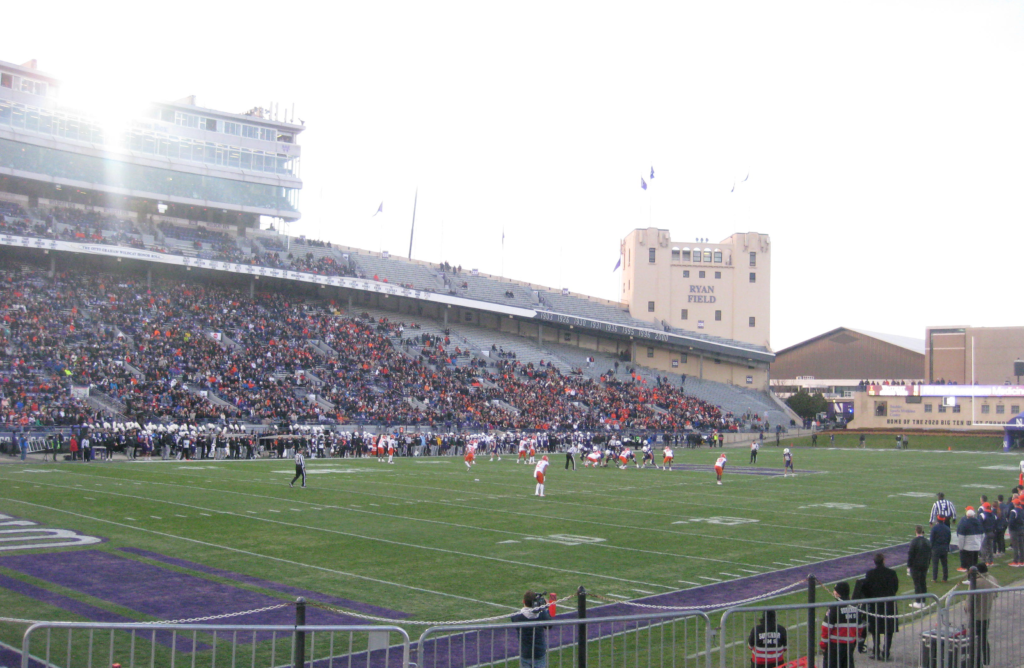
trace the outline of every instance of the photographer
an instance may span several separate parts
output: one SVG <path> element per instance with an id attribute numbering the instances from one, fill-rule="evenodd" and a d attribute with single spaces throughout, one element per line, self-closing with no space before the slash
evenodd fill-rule
<path id="1" fill-rule="evenodd" d="M 547 668 L 547 639 L 546 635 L 548 627 L 544 626 L 531 626 L 517 629 L 520 642 L 520 650 L 521 668 Z M 510 617 L 512 622 L 546 621 L 551 619 L 544 594 L 538 594 L 529 590 L 525 593 L 523 601 L 524 608 L 518 613 Z"/>

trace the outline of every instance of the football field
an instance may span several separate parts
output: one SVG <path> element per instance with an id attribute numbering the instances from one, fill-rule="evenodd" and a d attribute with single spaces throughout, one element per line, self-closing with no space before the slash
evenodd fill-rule
<path id="1" fill-rule="evenodd" d="M 484 456 L 468 471 L 461 458 L 398 458 L 393 466 L 372 458 L 307 460 L 308 488 L 288 487 L 295 468 L 289 460 L 50 463 L 0 465 L 0 508 L 7 533 L 0 545 L 0 616 L 65 621 L 142 621 L 183 619 L 271 606 L 302 595 L 356 614 L 393 620 L 450 621 L 509 614 L 519 607 L 525 589 L 569 595 L 582 585 L 591 593 L 591 606 L 722 586 L 721 604 L 759 593 L 758 587 L 797 581 L 840 559 L 859 574 L 870 568 L 872 552 L 904 545 L 928 516 L 936 491 L 944 491 L 962 513 L 965 505 L 977 506 L 980 495 L 1008 494 L 1015 483 L 1019 456 L 992 452 L 794 448 L 795 477 L 782 477 L 782 449 L 768 444 L 752 466 L 746 448 L 729 448 L 723 486 L 717 486 L 711 466 L 720 451 L 676 449 L 676 469 L 564 469 L 564 455 L 552 455 L 545 498 L 534 497 L 533 467 Z M 3 642 L 16 646 L 25 626 L 1 624 Z M 291 623 L 293 611 L 286 608 L 259 617 L 265 623 Z M 360 623 L 342 616 L 321 618 L 324 623 Z M 1000 581 L 1012 581 L 1008 567 L 999 564 Z M 59 544 L 70 536 L 82 543 L 68 548 Z M 913 590 L 909 578 L 901 577 L 901 591 Z"/>

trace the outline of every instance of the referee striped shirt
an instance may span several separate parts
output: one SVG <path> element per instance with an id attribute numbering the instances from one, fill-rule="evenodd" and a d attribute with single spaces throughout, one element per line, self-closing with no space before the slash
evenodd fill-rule
<path id="1" fill-rule="evenodd" d="M 940 499 L 935 502 L 931 511 L 930 524 L 938 523 L 940 517 L 947 519 L 951 522 L 956 520 L 956 512 L 954 504 L 947 499 Z"/>
<path id="2" fill-rule="evenodd" d="M 295 455 L 294 460 L 296 467 L 299 468 L 304 469 L 304 458 L 301 452 L 297 451 Z"/>

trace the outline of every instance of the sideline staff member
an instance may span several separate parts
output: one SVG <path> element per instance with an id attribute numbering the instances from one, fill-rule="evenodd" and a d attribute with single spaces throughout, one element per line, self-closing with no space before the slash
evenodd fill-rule
<path id="1" fill-rule="evenodd" d="M 306 488 L 306 476 L 304 460 L 301 447 L 300 449 L 296 449 L 295 457 L 294 458 L 296 470 L 296 475 L 290 483 L 290 487 L 294 487 L 294 482 L 301 477 L 302 481 L 301 488 Z"/>
<path id="2" fill-rule="evenodd" d="M 776 614 L 774 610 L 769 610 L 764 612 L 760 621 L 750 632 L 747 643 L 751 650 L 751 668 L 773 668 L 785 663 L 785 655 L 788 641 L 786 627 L 776 624 Z"/>

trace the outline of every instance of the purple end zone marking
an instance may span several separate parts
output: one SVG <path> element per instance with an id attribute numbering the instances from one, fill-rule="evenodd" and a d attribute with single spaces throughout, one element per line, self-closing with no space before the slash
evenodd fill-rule
<path id="1" fill-rule="evenodd" d="M 22 595 L 67 611 L 91 621 L 111 623 L 130 623 L 136 621 L 132 619 L 77 600 L 13 578 L 0 574 L 0 587 Z M 177 650 L 183 652 L 191 651 L 191 642 L 184 638 L 179 637 L 176 644 Z M 170 648 L 171 642 L 171 633 L 159 633 L 156 640 Z M 209 647 L 201 644 L 196 647 L 201 651 Z"/>
<path id="2" fill-rule="evenodd" d="M 126 547 L 118 550 L 184 568 L 291 595 L 304 597 L 308 600 L 314 600 L 332 605 L 346 608 L 360 613 L 397 620 L 409 618 L 409 614 L 342 598 L 326 596 L 320 593 L 232 572 L 136 548 Z"/>
<path id="3" fill-rule="evenodd" d="M 161 619 L 193 618 L 267 607 L 285 602 L 280 599 L 143 563 L 103 551 L 91 550 L 48 554 L 41 558 L 39 554 L 0 558 L 1 566 Z M 228 624 L 294 625 L 294 610 L 289 607 L 233 618 L 222 622 Z M 307 625 L 351 625 L 363 623 L 357 618 L 316 609 L 307 609 Z M 252 638 L 239 633 L 238 640 L 247 643 Z M 269 634 L 260 633 L 257 640 L 269 639 Z"/>
<path id="4" fill-rule="evenodd" d="M 784 473 L 784 469 L 747 466 L 737 466 L 727 465 L 724 473 L 726 477 L 730 474 L 749 475 L 755 475 L 775 477 L 781 477 Z M 684 464 L 671 464 L 671 470 L 694 471 L 707 472 L 705 473 L 714 474 L 714 467 L 710 465 Z M 821 471 L 810 470 L 795 470 L 795 473 L 808 474 L 816 474 Z"/>
<path id="5" fill-rule="evenodd" d="M 10 647 L 0 642 L 0 666 L 8 666 L 12 668 L 20 667 L 22 659 L 21 652 Z M 44 663 L 35 659 L 30 658 L 29 664 L 30 668 L 46 668 Z"/>

